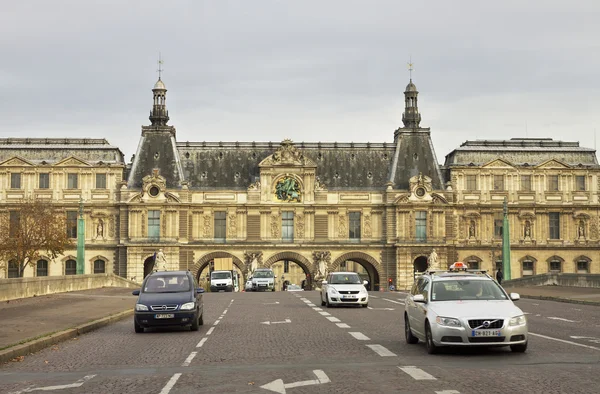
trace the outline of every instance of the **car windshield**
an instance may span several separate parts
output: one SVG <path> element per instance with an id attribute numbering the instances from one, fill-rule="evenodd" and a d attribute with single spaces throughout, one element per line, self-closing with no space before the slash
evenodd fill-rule
<path id="1" fill-rule="evenodd" d="M 253 274 L 253 278 L 273 278 L 274 276 L 274 275 L 273 271 L 255 271 Z"/>
<path id="2" fill-rule="evenodd" d="M 231 274 L 228 272 L 214 272 L 212 273 L 211 274 L 211 279 L 229 279 L 231 278 Z"/>
<path id="3" fill-rule="evenodd" d="M 449 280 L 434 282 L 431 295 L 431 301 L 475 300 L 507 300 L 507 296 L 495 282 L 491 280 L 479 280 L 459 279 L 457 280 Z"/>
<path id="4" fill-rule="evenodd" d="M 144 289 L 144 293 L 170 293 L 183 292 L 190 291 L 191 285 L 187 276 L 179 275 L 174 275 L 170 276 L 166 275 L 162 275 L 160 276 L 152 276 L 148 278 L 145 284 Z"/>
<path id="5" fill-rule="evenodd" d="M 355 274 L 333 274 L 331 278 L 330 284 L 362 284 L 361 280 L 359 276 Z"/>

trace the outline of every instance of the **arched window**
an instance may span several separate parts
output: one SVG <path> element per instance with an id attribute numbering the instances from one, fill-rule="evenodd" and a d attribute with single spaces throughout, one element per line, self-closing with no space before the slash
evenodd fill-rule
<path id="1" fill-rule="evenodd" d="M 534 275 L 534 261 L 531 259 L 524 259 L 522 262 L 522 276 L 529 276 Z"/>
<path id="2" fill-rule="evenodd" d="M 76 268 L 77 264 L 75 260 L 71 259 L 70 259 L 65 262 L 65 275 L 76 275 Z"/>
<path id="3" fill-rule="evenodd" d="M 48 276 L 48 261 L 43 259 L 41 259 L 37 261 L 36 268 L 36 276 Z"/>
<path id="4" fill-rule="evenodd" d="M 101 260 L 102 259 L 98 259 L 94 261 L 94 274 L 105 273 L 105 261 Z"/>
<path id="5" fill-rule="evenodd" d="M 559 258 L 555 256 L 548 260 L 549 266 L 549 272 L 562 272 L 562 259 Z"/>
<path id="6" fill-rule="evenodd" d="M 585 274 L 590 273 L 590 267 L 591 259 L 590 259 L 586 256 L 580 256 L 575 259 L 576 270 L 576 273 L 581 274 Z"/>
<path id="7" fill-rule="evenodd" d="M 18 278 L 19 276 L 19 268 L 17 262 L 13 260 L 8 263 L 8 270 L 7 277 L 10 278 Z"/>

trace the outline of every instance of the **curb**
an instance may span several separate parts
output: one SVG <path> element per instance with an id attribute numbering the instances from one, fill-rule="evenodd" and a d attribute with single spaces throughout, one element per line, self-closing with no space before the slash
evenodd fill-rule
<path id="1" fill-rule="evenodd" d="M 0 351 L 0 363 L 6 363 L 17 357 L 27 355 L 36 352 L 60 342 L 80 336 L 80 335 L 103 327 L 127 317 L 133 315 L 133 308 L 101 319 L 96 320 L 65 330 L 22 344 L 13 346 L 7 349 Z"/>
<path id="2" fill-rule="evenodd" d="M 578 304 L 591 305 L 600 306 L 600 301 L 591 301 L 571 299 L 557 297 L 551 296 L 542 296 L 526 295 L 520 294 L 521 298 L 533 299 L 553 301 L 567 303 Z"/>

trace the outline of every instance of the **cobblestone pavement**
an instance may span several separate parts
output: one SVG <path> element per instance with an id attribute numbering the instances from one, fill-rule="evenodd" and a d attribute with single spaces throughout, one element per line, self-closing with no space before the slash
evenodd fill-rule
<path id="1" fill-rule="evenodd" d="M 402 319 L 404 296 L 400 293 L 372 293 L 369 308 L 321 308 L 318 292 L 277 293 L 209 293 L 205 295 L 205 325 L 197 332 L 181 329 L 159 329 L 136 335 L 130 318 L 26 357 L 20 362 L 11 362 L 0 367 L 0 393 L 29 393 L 45 388 L 45 392 L 76 393 L 272 393 L 455 393 L 592 393 L 600 384 L 600 307 L 536 300 L 522 300 L 517 302 L 528 315 L 531 334 L 529 348 L 525 354 L 516 354 L 507 349 L 448 350 L 433 356 L 427 354 L 423 344 L 407 345 L 404 340 Z"/>

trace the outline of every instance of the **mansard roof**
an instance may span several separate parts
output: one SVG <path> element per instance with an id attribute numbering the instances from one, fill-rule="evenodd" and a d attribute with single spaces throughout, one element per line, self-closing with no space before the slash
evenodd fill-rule
<path id="1" fill-rule="evenodd" d="M 509 140 L 485 140 L 467 141 L 447 155 L 444 166 L 448 167 L 473 165 L 480 166 L 496 159 L 502 159 L 515 165 L 524 166 L 536 166 L 553 159 L 572 166 L 583 166 L 598 167 L 598 163 L 595 149 L 580 147 L 579 142 L 571 142 L 555 140 L 548 138 L 517 138 Z"/>
<path id="2" fill-rule="evenodd" d="M 40 164 L 44 162 L 48 164 L 53 164 L 70 157 L 75 157 L 90 163 L 99 163 L 124 165 L 124 157 L 122 152 L 116 146 L 110 145 L 106 139 L 74 138 L 0 138 L 0 162 L 16 156 L 35 164 Z"/>

